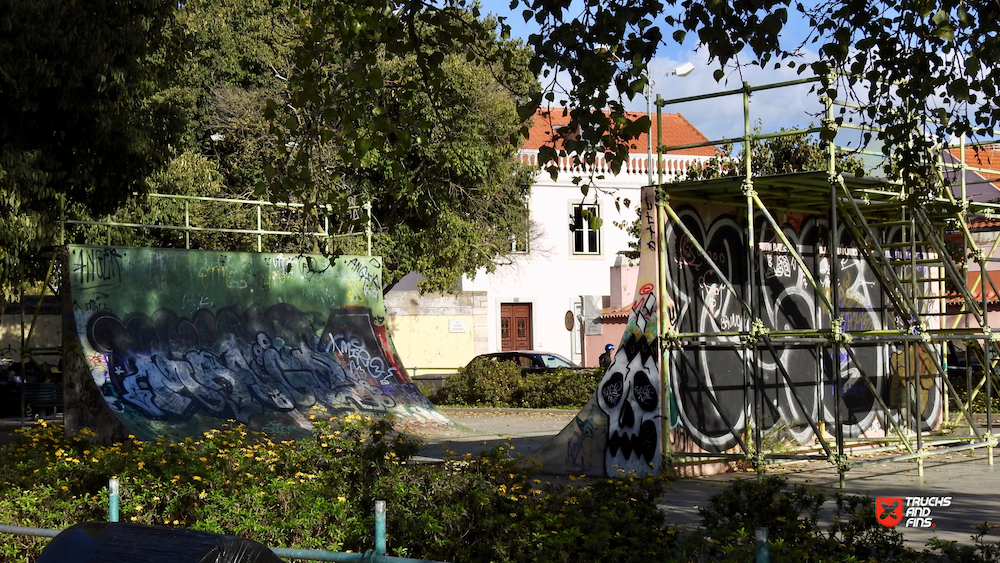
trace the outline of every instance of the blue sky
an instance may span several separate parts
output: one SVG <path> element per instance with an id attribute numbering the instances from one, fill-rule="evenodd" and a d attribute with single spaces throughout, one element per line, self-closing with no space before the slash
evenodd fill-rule
<path id="1" fill-rule="evenodd" d="M 677 45 L 671 40 L 660 48 L 650 67 L 654 74 L 654 97 L 658 92 L 665 100 L 736 89 L 745 81 L 754 86 L 794 80 L 800 78 L 793 70 L 785 68 L 778 70 L 747 67 L 741 73 L 729 71 L 722 83 L 717 83 L 713 77 L 716 65 L 709 65 L 707 52 L 695 49 L 696 45 L 690 38 L 684 45 Z M 780 128 L 805 127 L 819 120 L 809 114 L 820 111 L 821 107 L 815 94 L 809 94 L 807 85 L 756 93 L 751 100 L 751 126 L 759 124 L 762 131 L 769 132 Z M 743 134 L 743 104 L 741 96 L 727 96 L 706 101 L 667 106 L 665 112 L 680 113 L 711 140 L 736 137 Z M 505 17 L 514 35 L 525 39 L 538 28 L 530 23 L 525 25 L 520 8 L 509 10 L 509 0 L 481 0 L 483 12 Z M 790 9 L 787 31 L 798 37 L 803 36 L 807 30 L 805 22 L 792 19 L 794 15 Z M 697 68 L 686 77 L 664 75 L 684 62 L 691 62 Z M 646 100 L 640 96 L 631 102 L 628 109 L 636 111 L 646 111 Z M 669 38 L 673 30 L 662 25 L 663 34 Z M 813 53 L 805 52 L 805 60 L 809 60 Z"/>

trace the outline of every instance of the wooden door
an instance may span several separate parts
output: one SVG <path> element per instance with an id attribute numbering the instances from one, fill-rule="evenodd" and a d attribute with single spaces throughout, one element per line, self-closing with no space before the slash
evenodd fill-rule
<path id="1" fill-rule="evenodd" d="M 508 304 L 501 304 L 500 329 L 501 351 L 520 350 L 532 350 L 531 315 L 531 305 L 522 303 L 510 303 Z"/>

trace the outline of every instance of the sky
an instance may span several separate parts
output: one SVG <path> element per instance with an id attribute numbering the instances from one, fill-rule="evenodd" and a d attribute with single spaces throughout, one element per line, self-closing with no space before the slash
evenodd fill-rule
<path id="1" fill-rule="evenodd" d="M 796 80 L 803 77 L 786 67 L 778 70 L 749 67 L 743 69 L 741 74 L 730 70 L 722 82 L 716 82 L 713 76 L 718 64 L 709 65 L 707 50 L 695 50 L 696 44 L 690 37 L 684 45 L 678 45 L 669 38 L 673 28 L 660 26 L 668 40 L 658 51 L 657 56 L 650 64 L 653 74 L 653 98 L 657 93 L 665 100 L 738 89 L 744 81 L 753 86 Z M 820 122 L 812 115 L 822 110 L 817 95 L 809 93 L 809 85 L 803 85 L 755 93 L 750 104 L 751 128 L 759 125 L 762 132 L 772 132 L 782 128 L 803 128 Z M 741 94 L 703 101 L 664 106 L 663 112 L 679 113 L 711 140 L 742 136 L 744 130 L 743 103 Z M 512 35 L 524 39 L 537 30 L 533 23 L 525 24 L 519 7 L 512 12 L 509 8 L 510 0 L 481 0 L 483 12 L 506 18 L 506 23 L 512 26 Z M 794 20 L 793 10 L 789 10 L 788 32 L 798 37 L 806 34 L 805 22 Z M 692 63 L 696 68 L 690 75 L 683 77 L 666 75 L 673 69 L 686 62 Z M 628 110 L 646 112 L 646 98 L 638 96 L 626 106 Z M 807 61 L 816 56 L 807 51 L 803 55 Z"/>

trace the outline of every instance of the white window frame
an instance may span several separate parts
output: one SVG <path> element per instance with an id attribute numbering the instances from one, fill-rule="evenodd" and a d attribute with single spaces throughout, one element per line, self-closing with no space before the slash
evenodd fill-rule
<path id="1" fill-rule="evenodd" d="M 570 209 L 570 215 L 573 219 L 570 231 L 570 246 L 572 255 L 587 256 L 600 255 L 602 251 L 601 246 L 601 229 L 594 230 L 590 228 L 589 222 L 583 219 L 583 210 L 589 210 L 598 217 L 601 217 L 600 205 L 596 203 L 585 204 L 573 203 Z M 582 231 L 581 250 L 577 246 L 577 235 Z M 596 248 L 591 248 L 591 239 L 590 234 L 595 234 L 595 244 Z"/>

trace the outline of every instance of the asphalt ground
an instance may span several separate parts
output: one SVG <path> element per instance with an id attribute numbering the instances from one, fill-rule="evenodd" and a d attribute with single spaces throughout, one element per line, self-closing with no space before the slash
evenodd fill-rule
<path id="1" fill-rule="evenodd" d="M 855 467 L 846 472 L 843 489 L 836 468 L 824 461 L 798 462 L 768 467 L 767 474 L 783 475 L 788 481 L 825 494 L 829 499 L 820 515 L 821 526 L 829 525 L 836 516 L 832 495 L 838 492 L 876 497 L 950 497 L 950 506 L 928 507 L 930 521 L 912 521 L 910 527 L 905 520 L 896 526 L 908 547 L 922 550 L 933 537 L 972 546 L 976 527 L 986 522 L 1000 527 L 1000 450 L 992 466 L 984 449 L 931 456 L 924 461 L 923 476 L 919 475 L 916 461 L 894 461 Z M 440 408 L 444 414 L 469 430 L 464 436 L 425 439 L 417 460 L 432 462 L 469 453 L 474 454 L 498 445 L 509 446 L 513 456 L 526 456 L 545 443 L 575 417 L 576 411 L 537 409 Z M 752 470 L 706 476 L 673 478 L 661 502 L 670 522 L 681 527 L 694 527 L 700 523 L 699 508 L 705 506 L 710 497 L 737 479 L 756 479 L 758 474 Z M 1000 542 L 1000 530 L 994 529 L 984 539 L 992 543 Z M 933 526 L 925 528 L 916 526 L 927 523 Z"/>

